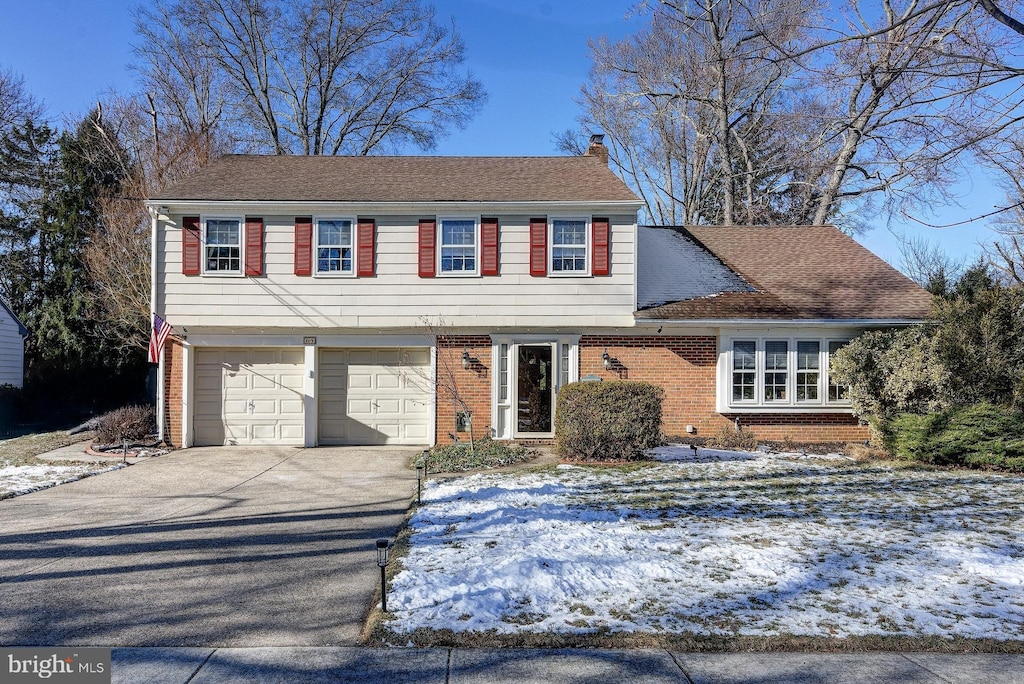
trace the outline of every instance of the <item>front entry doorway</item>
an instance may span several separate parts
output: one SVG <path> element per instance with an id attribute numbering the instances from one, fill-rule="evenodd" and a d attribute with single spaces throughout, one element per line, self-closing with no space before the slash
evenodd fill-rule
<path id="1" fill-rule="evenodd" d="M 555 377 L 553 361 L 553 345 L 549 344 L 526 345 L 522 344 L 517 346 L 516 395 L 517 403 L 516 434 L 547 435 L 553 433 L 553 416 Z"/>

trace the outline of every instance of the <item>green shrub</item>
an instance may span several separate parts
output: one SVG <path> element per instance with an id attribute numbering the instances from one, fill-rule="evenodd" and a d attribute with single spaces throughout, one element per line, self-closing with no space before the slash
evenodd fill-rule
<path id="1" fill-rule="evenodd" d="M 456 472 L 503 467 L 525 462 L 535 458 L 536 452 L 521 445 L 492 440 L 489 436 L 474 441 L 474 450 L 469 449 L 469 442 L 463 442 L 436 446 L 428 451 L 428 472 Z M 413 458 L 413 467 L 423 465 L 423 457 L 419 454 Z"/>
<path id="2" fill-rule="evenodd" d="M 741 426 L 738 430 L 733 426 L 729 425 L 725 425 L 714 435 L 707 440 L 706 446 L 719 449 L 753 451 L 757 448 L 757 440 L 753 432 L 746 428 Z"/>
<path id="3" fill-rule="evenodd" d="M 1024 472 L 1024 414 L 1016 410 L 995 406 L 986 402 L 929 415 L 904 414 L 888 421 L 883 428 L 886 445 L 893 454 L 902 459 L 939 465 L 960 465 L 978 467 L 995 467 Z"/>
<path id="4" fill-rule="evenodd" d="M 556 449 L 559 455 L 587 460 L 643 460 L 645 451 L 660 445 L 663 389 L 650 383 L 631 381 L 610 382 L 580 382 L 567 384 L 559 392 L 555 423 Z"/>
<path id="5" fill-rule="evenodd" d="M 102 444 L 120 444 L 125 441 L 134 442 L 145 439 L 154 434 L 156 428 L 154 407 L 148 406 L 127 406 L 107 413 L 99 417 L 96 438 L 96 442 Z"/>

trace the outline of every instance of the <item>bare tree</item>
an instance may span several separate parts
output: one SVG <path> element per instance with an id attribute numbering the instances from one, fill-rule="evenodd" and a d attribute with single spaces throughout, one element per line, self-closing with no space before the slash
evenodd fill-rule
<path id="1" fill-rule="evenodd" d="M 1024 286 L 1024 179 L 1021 175 L 1024 164 L 1024 131 L 1017 130 L 1002 139 L 985 146 L 979 155 L 982 162 L 996 173 L 997 183 L 1006 195 L 1006 206 L 991 217 L 989 225 L 1000 236 L 985 246 L 986 257 L 1001 281 L 1007 285 Z"/>
<path id="2" fill-rule="evenodd" d="M 6 136 L 11 126 L 24 123 L 27 119 L 36 120 L 42 116 L 43 112 L 42 104 L 35 99 L 25 88 L 23 78 L 8 69 L 0 69 L 0 135 Z"/>
<path id="3" fill-rule="evenodd" d="M 873 204 L 890 210 L 945 198 L 966 154 L 1021 121 L 1021 69 L 1005 63 L 1019 38 L 996 23 L 971 0 L 849 0 L 827 13 L 789 0 L 662 0 L 652 8 L 650 25 L 625 41 L 594 43 L 592 81 L 582 89 L 585 128 L 600 128 L 610 135 L 614 162 L 647 204 L 649 216 L 662 223 L 794 222 L 837 223 L 852 232 Z"/>
<path id="4" fill-rule="evenodd" d="M 136 29 L 141 41 L 136 47 L 142 79 L 164 115 L 193 135 L 220 126 L 238 147 L 281 154 L 365 154 L 411 146 L 429 150 L 451 126 L 463 127 L 486 99 L 480 83 L 460 70 L 465 47 L 454 28 L 435 23 L 433 9 L 417 0 L 319 0 L 307 3 L 284 0 L 157 0 L 153 6 L 138 11 Z"/>
<path id="5" fill-rule="evenodd" d="M 603 39 L 590 43 L 594 63 L 590 83 L 583 87 L 580 101 L 586 112 L 581 122 L 584 129 L 599 129 L 609 134 L 612 161 L 644 199 L 649 217 L 658 223 L 759 223 L 782 204 L 781 197 L 797 182 L 790 164 L 803 147 L 798 136 L 780 126 L 786 115 L 815 110 L 813 104 L 794 94 L 788 86 L 795 63 L 785 59 L 786 51 L 806 47 L 808 18 L 815 16 L 817 4 L 791 0 L 694 0 L 666 3 L 651 10 L 650 26 L 617 44 Z M 573 134 L 561 136 L 561 148 L 571 150 Z"/>
<path id="6" fill-rule="evenodd" d="M 475 453 L 474 413 L 469 402 L 469 397 L 463 382 L 464 374 L 472 371 L 463 367 L 462 349 L 464 344 L 457 338 L 455 329 L 446 323 L 440 315 L 436 319 L 424 316 L 422 320 L 424 326 L 433 343 L 436 354 L 436 384 L 438 399 L 451 402 L 456 418 L 460 412 L 464 415 L 469 436 L 469 448 L 471 453 Z"/>
<path id="7" fill-rule="evenodd" d="M 958 258 L 948 254 L 938 245 L 920 236 L 900 239 L 901 260 L 898 269 L 932 294 L 941 295 L 950 291 L 967 267 L 966 259 L 962 257 Z"/>

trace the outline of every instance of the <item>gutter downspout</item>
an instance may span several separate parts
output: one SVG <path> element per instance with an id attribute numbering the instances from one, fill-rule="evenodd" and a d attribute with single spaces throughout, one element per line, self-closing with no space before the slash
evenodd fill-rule
<path id="1" fill-rule="evenodd" d="M 151 253 L 150 257 L 151 281 L 151 296 L 149 324 L 151 328 L 156 314 L 157 284 L 157 234 L 159 222 L 158 217 L 158 211 L 152 207 L 147 207 L 151 217 Z M 158 372 L 156 386 L 156 409 L 157 437 L 160 442 L 165 442 L 164 391 L 164 356 L 161 352 L 158 361 Z"/>

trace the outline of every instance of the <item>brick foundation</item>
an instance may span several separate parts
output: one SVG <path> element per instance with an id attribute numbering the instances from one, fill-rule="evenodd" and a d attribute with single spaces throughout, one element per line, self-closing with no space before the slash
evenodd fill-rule
<path id="1" fill-rule="evenodd" d="M 490 434 L 491 410 L 491 375 L 492 355 L 491 338 L 486 335 L 439 336 L 437 343 L 437 391 L 436 440 L 438 444 L 452 443 L 452 434 L 462 441 L 469 440 L 469 432 L 456 432 L 456 413 L 460 410 L 451 396 L 454 389 L 472 411 L 474 436 L 478 438 Z M 462 355 L 464 350 L 470 355 L 470 365 L 468 369 L 463 368 Z"/>
<path id="2" fill-rule="evenodd" d="M 168 445 L 181 447 L 182 443 L 182 411 L 183 399 L 182 395 L 183 375 L 183 345 L 173 338 L 168 338 L 164 348 L 164 440 Z"/>

